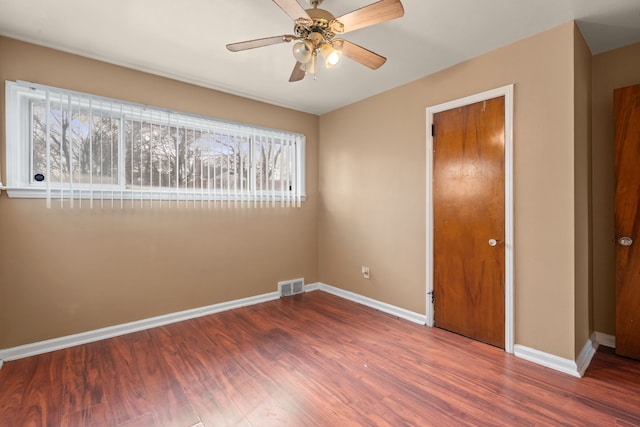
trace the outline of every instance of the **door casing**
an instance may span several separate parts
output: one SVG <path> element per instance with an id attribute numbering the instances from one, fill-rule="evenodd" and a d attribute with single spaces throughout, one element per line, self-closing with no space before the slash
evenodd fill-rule
<path id="1" fill-rule="evenodd" d="M 432 293 L 434 288 L 433 275 L 433 262 L 434 258 L 433 245 L 434 224 L 433 219 L 433 195 L 432 191 L 433 177 L 433 138 L 432 134 L 433 116 L 437 113 L 498 97 L 504 97 L 505 107 L 505 145 L 504 149 L 505 161 L 505 272 L 505 342 L 504 347 L 506 352 L 513 353 L 514 341 L 514 250 L 513 205 L 513 96 L 514 84 L 501 87 L 427 108 L 426 113 L 426 203 L 426 290 L 427 326 L 434 327 L 434 308 Z"/>

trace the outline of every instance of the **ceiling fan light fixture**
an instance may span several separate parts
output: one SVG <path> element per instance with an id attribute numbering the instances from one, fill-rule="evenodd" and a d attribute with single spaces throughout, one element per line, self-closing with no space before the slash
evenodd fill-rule
<path id="1" fill-rule="evenodd" d="M 334 48 L 328 43 L 324 42 L 320 47 L 319 50 L 323 58 L 326 68 L 330 68 L 337 64 L 341 60 L 342 52 Z"/>
<path id="2" fill-rule="evenodd" d="M 405 15 L 401 0 L 377 0 L 365 6 L 337 17 L 330 12 L 319 7 L 324 0 L 306 0 L 312 7 L 308 9 L 303 7 L 300 0 L 271 0 L 277 5 L 294 21 L 293 33 L 279 36 L 268 37 L 227 44 L 227 50 L 236 52 L 288 42 L 295 41 L 293 47 L 293 55 L 296 59 L 296 63 L 290 76 L 289 82 L 296 82 L 302 80 L 305 74 L 313 74 L 315 79 L 317 68 L 318 55 L 322 56 L 321 60 L 327 69 L 336 66 L 343 55 L 373 70 L 377 69 L 386 62 L 386 58 L 356 44 L 335 36 L 339 34 L 350 32 L 382 23 Z"/>
<path id="3" fill-rule="evenodd" d="M 305 64 L 312 60 L 314 48 L 313 44 L 308 40 L 303 40 L 305 41 L 298 42 L 293 45 L 293 54 L 295 59 L 300 63 Z"/>

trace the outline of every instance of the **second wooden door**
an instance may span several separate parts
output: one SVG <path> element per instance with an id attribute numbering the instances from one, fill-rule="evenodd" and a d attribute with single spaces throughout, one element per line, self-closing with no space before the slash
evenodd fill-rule
<path id="1" fill-rule="evenodd" d="M 616 252 L 616 353 L 623 356 L 640 359 L 640 245 L 638 233 L 640 229 L 640 172 L 638 168 L 640 164 L 640 85 L 617 89 L 614 93 L 614 107 L 616 124 L 615 145 L 615 162 L 616 184 L 615 202 Z"/>

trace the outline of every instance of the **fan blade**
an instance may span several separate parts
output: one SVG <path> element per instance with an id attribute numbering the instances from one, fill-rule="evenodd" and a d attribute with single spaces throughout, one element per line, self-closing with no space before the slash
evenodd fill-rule
<path id="1" fill-rule="evenodd" d="M 294 82 L 302 80 L 305 76 L 305 71 L 301 69 L 302 63 L 298 62 L 297 61 L 290 77 L 289 82 Z"/>
<path id="2" fill-rule="evenodd" d="M 390 20 L 404 16 L 404 9 L 400 0 L 381 0 L 377 2 L 366 6 L 336 18 L 340 22 L 344 25 L 344 33 L 367 27 Z"/>
<path id="3" fill-rule="evenodd" d="M 299 37 L 291 35 L 284 35 L 280 36 L 277 36 L 258 39 L 228 44 L 226 45 L 227 49 L 233 52 L 241 51 L 261 47 L 268 46 L 280 43 L 289 42 Z"/>
<path id="4" fill-rule="evenodd" d="M 295 21 L 300 18 L 311 19 L 306 11 L 300 4 L 297 0 L 273 0 L 285 13 Z"/>
<path id="5" fill-rule="evenodd" d="M 386 58 L 358 45 L 343 39 L 334 39 L 331 44 L 336 49 L 341 51 L 343 55 L 348 57 L 353 60 L 374 70 L 378 69 L 380 67 L 386 62 Z"/>

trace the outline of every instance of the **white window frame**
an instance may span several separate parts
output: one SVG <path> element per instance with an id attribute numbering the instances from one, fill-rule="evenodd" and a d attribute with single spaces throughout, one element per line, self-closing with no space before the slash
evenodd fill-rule
<path id="1" fill-rule="evenodd" d="M 134 103 L 26 82 L 15 82 L 7 81 L 5 85 L 6 135 L 6 190 L 9 197 L 16 198 L 51 198 L 51 192 L 59 194 L 59 198 L 92 199 L 97 193 L 121 200 L 175 200 L 198 201 L 212 200 L 254 202 L 293 202 L 297 205 L 306 198 L 305 179 L 305 139 L 304 135 L 282 130 L 277 130 L 168 110 Z M 134 117 L 142 111 L 152 111 L 154 123 L 159 122 L 166 126 L 191 126 L 201 131 L 205 129 L 225 129 L 225 132 L 238 132 L 238 135 L 265 135 L 273 139 L 289 138 L 295 154 L 295 176 L 290 186 L 291 196 L 281 192 L 254 188 L 241 194 L 224 190 L 215 190 L 211 192 L 193 191 L 179 188 L 169 189 L 159 187 L 145 190 L 127 188 L 124 167 L 126 145 L 123 122 L 128 118 Z M 118 139 L 118 185 L 105 185 L 93 184 L 91 189 L 85 184 L 75 184 L 75 188 L 68 190 L 65 183 L 47 182 L 49 183 L 35 182 L 31 179 L 32 158 L 31 100 L 40 98 L 44 99 L 46 90 L 80 99 L 90 99 L 97 105 L 117 105 L 121 122 Z M 252 159 L 251 176 L 255 176 L 255 165 Z M 249 157 L 254 158 L 254 149 L 251 145 Z"/>

